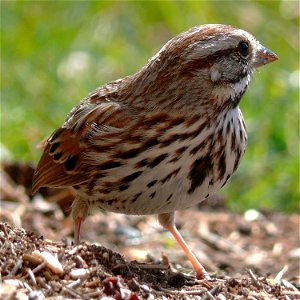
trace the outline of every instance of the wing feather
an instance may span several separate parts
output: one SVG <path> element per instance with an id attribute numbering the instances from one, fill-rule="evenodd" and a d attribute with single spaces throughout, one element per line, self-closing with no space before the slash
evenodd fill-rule
<path id="1" fill-rule="evenodd" d="M 93 104 L 86 99 L 73 109 L 67 118 L 66 122 L 49 137 L 45 144 L 44 151 L 34 175 L 33 181 L 32 194 L 36 193 L 42 186 L 55 187 L 62 187 L 80 185 L 85 183 L 89 178 L 88 174 L 91 168 L 88 163 L 86 153 L 94 138 L 101 139 L 101 135 L 110 137 L 117 136 L 120 131 L 132 120 L 133 114 L 127 110 L 124 106 L 112 101 L 102 98 L 97 102 L 93 97 Z"/>

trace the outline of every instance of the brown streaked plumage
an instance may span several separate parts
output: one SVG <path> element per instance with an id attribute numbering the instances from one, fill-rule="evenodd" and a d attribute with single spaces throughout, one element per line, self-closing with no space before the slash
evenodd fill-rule
<path id="1" fill-rule="evenodd" d="M 160 223 L 171 232 L 182 247 L 197 273 L 198 278 L 208 278 L 206 271 L 193 254 L 175 227 L 174 216 L 176 210 L 190 207 L 217 192 L 227 181 L 238 166 L 246 147 L 247 137 L 244 120 L 238 105 L 247 87 L 256 68 L 277 59 L 276 55 L 264 47 L 251 35 L 245 31 L 228 25 L 206 25 L 193 28 L 173 38 L 137 73 L 99 87 L 80 102 L 69 114 L 64 124 L 52 134 L 46 143 L 43 154 L 34 176 L 33 193 L 43 186 L 56 187 L 73 186 L 77 194 L 72 206 L 72 215 L 75 221 L 75 240 L 79 243 L 81 223 L 94 208 L 129 214 L 158 214 Z"/>

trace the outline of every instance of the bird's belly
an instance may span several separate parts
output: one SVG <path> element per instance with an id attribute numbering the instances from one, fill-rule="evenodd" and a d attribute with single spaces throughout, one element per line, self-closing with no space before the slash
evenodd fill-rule
<path id="1" fill-rule="evenodd" d="M 166 213 L 190 207 L 202 201 L 206 198 L 214 194 L 225 184 L 236 168 L 244 151 L 245 144 L 241 151 L 232 151 L 232 136 L 224 140 L 224 144 L 220 144 L 220 139 L 216 142 L 214 130 L 204 130 L 198 134 L 191 137 L 185 133 L 184 138 L 179 138 L 168 145 L 163 147 L 159 144 L 124 162 L 121 167 L 111 171 L 108 176 L 99 180 L 99 184 L 95 187 L 89 201 L 91 207 L 95 206 L 108 211 L 130 214 L 153 214 Z"/>
<path id="2" fill-rule="evenodd" d="M 188 208 L 202 201 L 219 190 L 224 182 L 220 181 L 213 183 L 213 172 L 204 179 L 202 184 L 193 191 L 190 191 L 191 181 L 189 177 L 190 167 L 193 161 L 185 161 L 181 168 L 176 166 L 170 167 L 167 163 L 163 163 L 155 169 L 145 172 L 132 182 L 126 190 L 115 192 L 113 191 L 107 195 L 101 195 L 97 196 L 96 205 L 100 208 L 109 211 L 130 214 L 136 214 L 140 215 L 166 213 Z"/>

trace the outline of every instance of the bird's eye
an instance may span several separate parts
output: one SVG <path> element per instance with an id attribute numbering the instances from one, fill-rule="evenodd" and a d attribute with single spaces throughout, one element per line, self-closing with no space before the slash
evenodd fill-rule
<path id="1" fill-rule="evenodd" d="M 244 57 L 244 58 L 248 56 L 249 52 L 249 44 L 246 42 L 240 42 L 238 46 L 238 49 L 242 57 Z"/>

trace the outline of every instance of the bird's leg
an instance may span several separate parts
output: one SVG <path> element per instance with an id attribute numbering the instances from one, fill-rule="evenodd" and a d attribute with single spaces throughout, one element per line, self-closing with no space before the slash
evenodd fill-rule
<path id="1" fill-rule="evenodd" d="M 75 245 L 81 244 L 80 243 L 80 234 L 81 226 L 83 219 L 79 217 L 74 220 L 74 239 Z"/>
<path id="2" fill-rule="evenodd" d="M 74 199 L 74 200 L 72 204 L 72 210 L 71 214 L 73 218 L 74 222 L 74 237 L 75 243 L 76 245 L 80 244 L 80 232 L 82 223 L 85 219 L 88 214 L 89 207 L 88 202 L 78 196 Z"/>
<path id="3" fill-rule="evenodd" d="M 177 229 L 175 223 L 175 213 L 166 213 L 164 214 L 159 214 L 158 217 L 160 224 L 168 230 L 174 237 L 180 245 L 184 251 L 188 259 L 189 259 L 193 266 L 197 274 L 197 279 L 210 279 L 210 277 L 208 273 L 207 273 L 205 269 L 192 252 L 190 248 L 184 240 L 183 238 Z"/>

